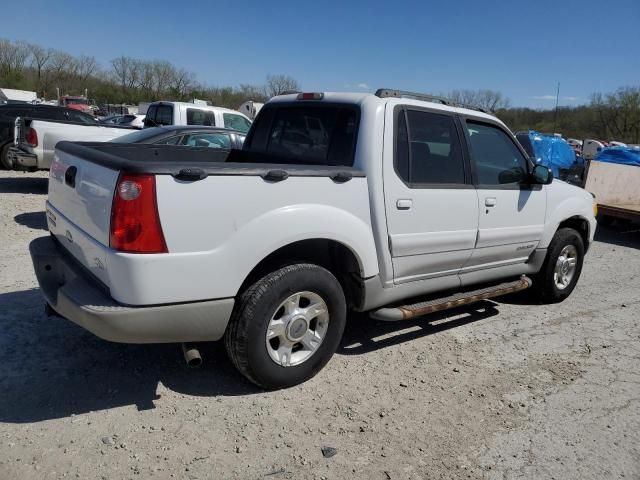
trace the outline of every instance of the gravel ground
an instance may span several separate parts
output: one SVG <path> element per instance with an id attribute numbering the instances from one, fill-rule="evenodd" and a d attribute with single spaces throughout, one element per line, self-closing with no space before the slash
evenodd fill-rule
<path id="1" fill-rule="evenodd" d="M 177 345 L 126 346 L 102 341 L 64 319 L 46 318 L 26 247 L 31 239 L 46 234 L 44 207 L 47 185 L 46 174 L 0 173 L 0 479 L 125 478 L 351 479 L 470 478 L 505 479 L 583 479 L 640 478 L 640 230 L 600 228 L 576 290 L 566 302 L 552 306 L 529 306 L 522 297 L 512 297 L 403 324 L 386 324 L 351 315 L 340 351 L 317 377 L 301 386 L 268 394 L 257 389 L 242 378 L 227 360 L 221 342 L 203 346 L 204 367 L 188 371 Z M 323 458 L 322 447 L 336 448 L 336 455 Z"/>

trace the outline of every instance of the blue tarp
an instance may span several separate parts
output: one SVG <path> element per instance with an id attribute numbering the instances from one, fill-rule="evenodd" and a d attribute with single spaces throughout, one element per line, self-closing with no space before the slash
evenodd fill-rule
<path id="1" fill-rule="evenodd" d="M 640 166 L 640 150 L 626 147 L 607 147 L 603 149 L 596 155 L 595 160 L 605 162 Z"/>
<path id="2" fill-rule="evenodd" d="M 552 169 L 555 178 L 560 178 L 560 169 L 569 169 L 577 165 L 581 165 L 583 162 L 582 158 L 577 157 L 571 146 L 562 138 L 552 135 L 544 134 L 531 130 L 529 136 L 537 163 L 544 165 Z"/>

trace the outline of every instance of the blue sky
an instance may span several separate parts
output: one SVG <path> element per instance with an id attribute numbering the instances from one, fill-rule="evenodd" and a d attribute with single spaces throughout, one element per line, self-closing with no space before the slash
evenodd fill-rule
<path id="1" fill-rule="evenodd" d="M 211 85 L 262 84 L 269 73 L 284 73 L 295 77 L 305 90 L 372 90 L 383 87 L 438 93 L 459 89 L 491 88 L 503 92 L 516 106 L 553 107 L 557 81 L 561 83 L 560 104 L 568 105 L 586 102 L 593 91 L 611 91 L 621 86 L 640 85 L 640 0 L 483 1 L 337 1 L 310 2 L 294 1 L 171 1 L 95 0 L 53 2 L 44 0 L 10 1 L 3 5 L 0 39 L 24 40 L 73 53 L 95 56 L 105 68 L 111 59 L 123 54 L 144 59 L 164 59 L 196 73 L 198 80 Z"/>

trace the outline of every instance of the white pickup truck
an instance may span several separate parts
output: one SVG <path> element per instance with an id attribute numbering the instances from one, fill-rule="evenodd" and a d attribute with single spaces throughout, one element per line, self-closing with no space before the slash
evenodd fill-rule
<path id="1" fill-rule="evenodd" d="M 176 125 L 198 125 L 223 127 L 239 131 L 243 133 L 248 132 L 252 122 L 248 117 L 238 111 L 225 108 L 198 103 L 179 102 L 157 101 L 149 104 L 144 121 L 145 127 Z"/>
<path id="2" fill-rule="evenodd" d="M 10 147 L 7 153 L 9 164 L 13 166 L 13 170 L 32 171 L 49 169 L 53 160 L 55 147 L 59 141 L 108 141 L 136 130 L 130 127 L 120 126 L 106 126 L 96 122 L 89 123 L 85 122 L 57 120 L 44 120 L 19 117 L 15 119 L 14 138 L 14 146 Z"/>
<path id="3" fill-rule="evenodd" d="M 213 161 L 211 153 L 171 146 L 59 143 L 51 170 L 46 214 L 51 235 L 37 239 L 30 245 L 35 271 L 47 304 L 57 313 L 110 341 L 135 343 L 209 341 L 223 338 L 231 360 L 248 379 L 267 389 L 294 385 L 312 377 L 327 363 L 339 345 L 349 310 L 369 312 L 377 320 L 398 321 L 531 287 L 538 301 L 557 302 L 569 297 L 577 282 L 596 227 L 592 194 L 552 178 L 549 168 L 533 165 L 510 131 L 494 116 L 426 96 L 382 89 L 375 94 L 337 93 L 304 93 L 274 97 L 259 113 L 242 149 L 232 151 L 224 163 Z"/>

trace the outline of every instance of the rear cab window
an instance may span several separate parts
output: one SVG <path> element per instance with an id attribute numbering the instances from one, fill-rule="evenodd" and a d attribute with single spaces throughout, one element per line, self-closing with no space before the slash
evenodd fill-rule
<path id="1" fill-rule="evenodd" d="M 420 188 L 431 185 L 466 185 L 465 165 L 460 138 L 453 115 L 447 114 L 441 114 L 407 107 L 398 110 L 397 115 L 396 147 L 394 161 L 396 172 L 401 179 L 411 188 Z"/>
<path id="2" fill-rule="evenodd" d="M 244 145 L 244 151 L 260 152 L 266 154 L 265 162 L 270 162 L 312 165 L 353 166 L 360 115 L 359 107 L 351 104 L 306 103 L 300 104 L 276 104 L 263 108 L 258 116 Z M 258 156 L 254 161 L 261 162 Z"/>
<path id="3" fill-rule="evenodd" d="M 150 119 L 155 125 L 153 126 L 162 125 L 173 125 L 173 105 L 164 105 L 150 105 L 147 111 L 146 118 Z"/>
<path id="4" fill-rule="evenodd" d="M 187 114 L 187 125 L 193 125 L 214 126 L 216 125 L 214 112 L 193 108 L 187 108 L 186 112 Z"/>

